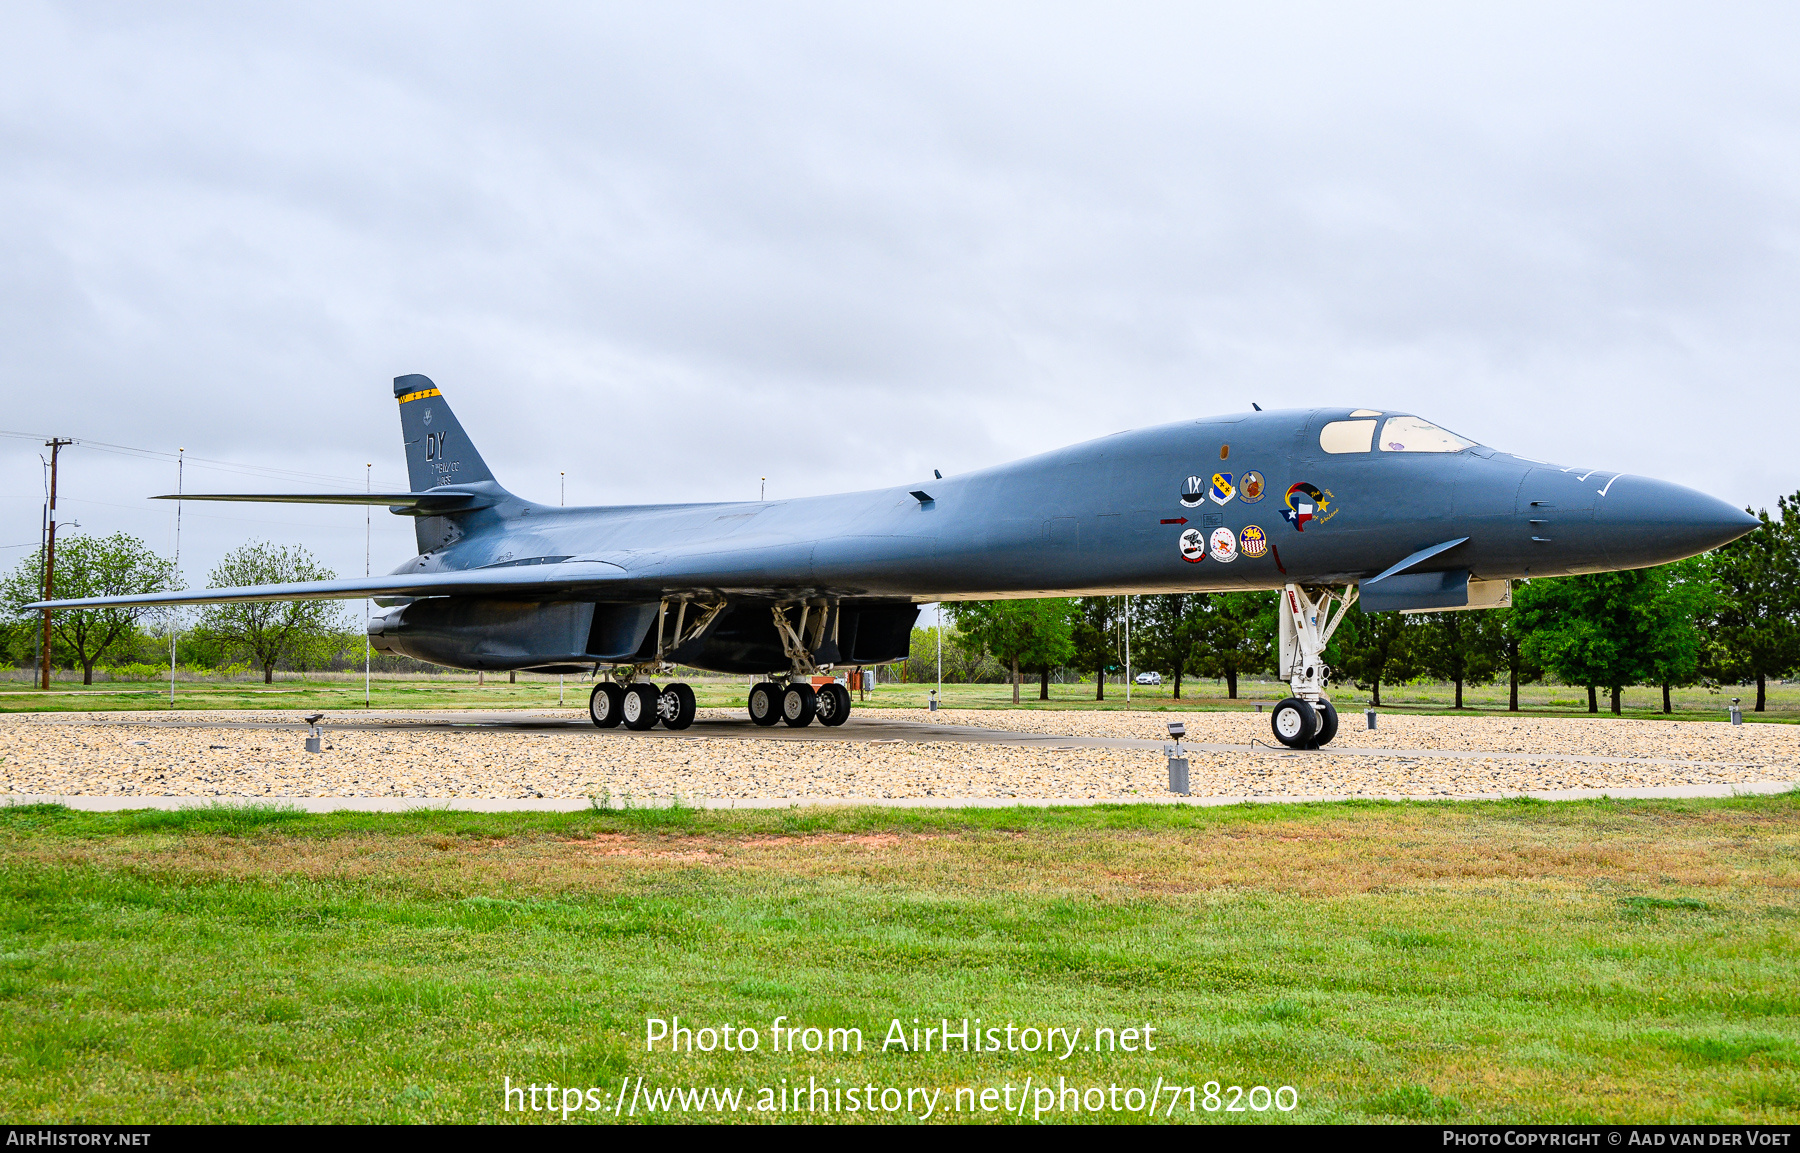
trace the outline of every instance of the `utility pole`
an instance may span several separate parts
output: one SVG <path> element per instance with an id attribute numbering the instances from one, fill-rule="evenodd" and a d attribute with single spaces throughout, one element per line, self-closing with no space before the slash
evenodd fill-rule
<path id="1" fill-rule="evenodd" d="M 937 647 L 936 660 L 937 686 L 935 700 L 941 708 L 943 697 L 942 659 L 943 637 L 943 605 L 941 600 L 937 606 L 936 637 Z"/>
<path id="2" fill-rule="evenodd" d="M 182 503 L 179 498 L 183 491 L 185 447 L 179 447 L 178 452 L 178 476 L 173 555 L 173 562 L 178 575 Z M 170 708 L 175 709 L 176 679 L 176 623 L 178 619 L 179 607 L 171 606 L 169 611 L 168 624 L 170 636 Z"/>
<path id="3" fill-rule="evenodd" d="M 51 471 L 44 573 L 44 595 L 46 600 L 54 599 L 53 568 L 57 510 L 57 464 L 60 448 L 74 443 L 71 439 L 53 437 L 45 446 L 52 449 L 50 464 Z M 40 663 L 41 689 L 50 689 L 50 674 L 52 647 L 52 610 L 46 608 L 43 612 L 42 655 Z"/>
<path id="4" fill-rule="evenodd" d="M 369 637 L 368 629 L 372 616 L 372 598 L 365 597 L 365 708 L 371 708 L 371 655 L 372 643 Z M 372 507 L 365 502 L 365 579 L 371 575 Z M 365 463 L 365 486 L 366 494 L 372 493 L 372 463 Z"/>
<path id="5" fill-rule="evenodd" d="M 566 472 L 559 470 L 559 507 L 566 506 Z M 558 674 L 559 692 L 559 708 L 564 706 L 565 702 L 564 687 L 564 674 Z M 660 635 L 657 644 L 661 644 Z M 516 680 L 516 671 L 513 675 Z"/>

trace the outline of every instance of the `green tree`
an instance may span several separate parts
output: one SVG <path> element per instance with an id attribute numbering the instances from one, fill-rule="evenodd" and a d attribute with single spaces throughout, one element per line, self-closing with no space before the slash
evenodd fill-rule
<path id="1" fill-rule="evenodd" d="M 53 596 L 58 599 L 129 595 L 176 589 L 174 564 L 154 554 L 143 541 L 120 531 L 109 536 L 73 535 L 58 542 L 53 577 Z M 83 667 L 83 684 L 92 684 L 94 666 L 120 643 L 135 647 L 138 616 L 152 610 L 140 606 L 57 611 L 52 614 L 53 643 L 66 658 Z M 41 550 L 21 562 L 6 579 L 4 590 L 5 603 L 17 614 L 19 605 L 42 599 L 44 558 Z M 57 650 L 44 657 L 54 662 Z M 22 614 L 41 621 L 39 614 Z"/>
<path id="2" fill-rule="evenodd" d="M 1190 665 L 1197 674 L 1225 678 L 1229 699 L 1237 699 L 1239 675 L 1267 671 L 1276 659 L 1276 620 L 1274 604 L 1267 593 L 1212 593 L 1196 627 L 1196 648 Z"/>
<path id="3" fill-rule="evenodd" d="M 1411 636 L 1416 664 L 1425 675 L 1452 682 L 1454 686 L 1454 708 L 1464 708 L 1465 682 L 1487 683 L 1499 666 L 1502 644 L 1499 629 L 1486 610 L 1463 610 L 1418 614 L 1417 631 Z"/>
<path id="4" fill-rule="evenodd" d="M 1074 656 L 1073 627 L 1066 598 L 1036 599 L 961 602 L 949 605 L 949 614 L 959 631 L 1010 669 L 1014 704 L 1020 703 L 1020 666 L 1055 667 Z M 1047 700 L 1047 675 L 1044 696 Z"/>
<path id="5" fill-rule="evenodd" d="M 1712 572 L 1718 584 L 1719 602 L 1707 625 L 1707 663 L 1723 679 L 1756 681 L 1755 712 L 1766 710 L 1766 680 L 1787 675 L 1800 666 L 1800 494 L 1779 498 L 1775 518 L 1765 510 L 1757 513 L 1763 526 L 1712 553 Z"/>
<path id="6" fill-rule="evenodd" d="M 1655 576 L 1647 650 L 1649 682 L 1661 686 L 1663 713 L 1672 713 L 1671 688 L 1696 683 L 1702 679 L 1705 665 L 1707 621 L 1720 609 L 1722 598 L 1713 571 L 1713 557 L 1710 553 L 1646 571 Z"/>
<path id="7" fill-rule="evenodd" d="M 347 631 L 349 624 L 339 603 L 327 600 L 302 600 L 281 602 L 238 602 L 207 606 L 201 615 L 199 628 L 226 644 L 246 650 L 264 670 L 265 683 L 271 683 L 275 666 L 280 660 L 316 643 L 318 636 Z M 304 546 L 276 546 L 267 542 L 250 542 L 227 555 L 208 577 L 211 588 L 331 580 L 337 575 L 314 562 Z"/>
<path id="8" fill-rule="evenodd" d="M 1524 619 L 1512 608 L 1487 610 L 1498 631 L 1499 650 L 1498 657 L 1500 665 L 1507 670 L 1509 683 L 1509 711 L 1519 711 L 1519 687 L 1522 682 L 1528 683 L 1543 678 L 1544 670 L 1527 652 L 1524 643 L 1526 635 Z"/>
<path id="9" fill-rule="evenodd" d="M 1120 626 L 1122 619 L 1117 598 L 1108 596 L 1080 597 L 1073 630 L 1074 662 L 1081 668 L 1094 670 L 1096 674 L 1096 700 L 1104 700 L 1105 677 L 1107 672 L 1118 667 L 1121 661 L 1120 642 Z"/>
<path id="10" fill-rule="evenodd" d="M 1173 679 L 1173 699 L 1181 700 L 1183 675 L 1192 671 L 1194 658 L 1200 643 L 1200 624 L 1210 605 L 1205 594 L 1166 594 L 1140 597 L 1134 617 L 1133 647 L 1146 667 L 1169 671 Z"/>
<path id="11" fill-rule="evenodd" d="M 1620 713 L 1623 686 L 1644 683 L 1673 683 L 1698 667 L 1700 643 L 1693 621 L 1711 600 L 1706 583 L 1676 571 L 1676 566 L 1535 580 L 1518 589 L 1513 609 L 1522 635 L 1521 652 L 1565 682 L 1589 687 L 1590 711 L 1597 711 L 1596 688 L 1605 686 L 1610 692 L 1612 713 Z"/>
<path id="12" fill-rule="evenodd" d="M 1380 686 L 1384 681 L 1391 683 L 1409 679 L 1418 673 L 1417 665 L 1410 642 L 1412 630 L 1408 615 L 1396 611 L 1372 614 L 1350 613 L 1332 639 L 1338 652 L 1336 669 L 1359 689 L 1371 693 L 1371 705 L 1381 707 Z"/>

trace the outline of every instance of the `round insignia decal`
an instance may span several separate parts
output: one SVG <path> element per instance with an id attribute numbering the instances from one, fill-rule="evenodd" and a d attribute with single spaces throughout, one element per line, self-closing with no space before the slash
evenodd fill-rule
<path id="1" fill-rule="evenodd" d="M 1183 532 L 1179 540 L 1179 547 L 1181 554 L 1185 560 L 1191 563 L 1198 563 L 1206 558 L 1206 544 L 1204 536 L 1200 530 L 1190 528 Z"/>
<path id="2" fill-rule="evenodd" d="M 1222 506 L 1230 501 L 1236 494 L 1236 490 L 1233 484 L 1233 474 L 1226 472 L 1219 472 L 1212 475 L 1211 486 L 1208 494 L 1211 500 Z"/>
<path id="3" fill-rule="evenodd" d="M 1200 476 L 1191 476 L 1186 479 L 1182 492 L 1181 503 L 1185 506 L 1191 508 L 1201 504 L 1205 498 L 1206 488 L 1206 482 Z"/>
<path id="4" fill-rule="evenodd" d="M 1239 487 L 1239 496 L 1244 503 L 1255 503 L 1261 500 L 1265 494 L 1266 486 L 1265 480 L 1261 473 L 1256 471 L 1250 471 L 1242 475 Z"/>
<path id="5" fill-rule="evenodd" d="M 1258 525 L 1248 525 L 1239 534 L 1239 546 L 1243 555 L 1253 559 L 1263 557 L 1268 550 L 1269 542 L 1263 530 Z"/>
<path id="6" fill-rule="evenodd" d="M 1323 490 L 1307 482 L 1295 482 L 1287 491 L 1285 499 L 1286 506 L 1281 515 L 1299 531 L 1304 532 L 1304 525 L 1310 521 L 1319 524 L 1325 523 L 1335 516 L 1337 511 L 1332 502 L 1333 496 L 1330 490 Z"/>
<path id="7" fill-rule="evenodd" d="M 1238 546 L 1236 534 L 1227 527 L 1221 527 L 1214 530 L 1211 537 L 1211 555 L 1215 560 L 1226 563 L 1233 562 L 1237 558 Z"/>

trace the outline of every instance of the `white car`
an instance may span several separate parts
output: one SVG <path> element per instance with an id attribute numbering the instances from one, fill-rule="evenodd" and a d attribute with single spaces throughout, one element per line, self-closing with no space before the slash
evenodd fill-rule
<path id="1" fill-rule="evenodd" d="M 1141 672 L 1135 678 L 1135 683 L 1139 685 L 1154 686 L 1159 686 L 1162 682 L 1160 673 L 1156 672 Z"/>

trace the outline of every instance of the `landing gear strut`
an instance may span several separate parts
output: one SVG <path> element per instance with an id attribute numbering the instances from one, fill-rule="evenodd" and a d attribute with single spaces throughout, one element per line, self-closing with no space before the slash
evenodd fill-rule
<path id="1" fill-rule="evenodd" d="M 1323 662 L 1324 649 L 1358 595 L 1354 585 L 1341 594 L 1324 589 L 1309 591 L 1290 583 L 1280 593 L 1280 666 L 1293 695 L 1277 704 L 1271 716 L 1271 727 L 1278 742 L 1295 749 L 1317 749 L 1336 737 L 1339 717 L 1324 692 L 1331 671 Z"/>
<path id="2" fill-rule="evenodd" d="M 814 656 L 829 639 L 835 645 L 838 618 L 831 605 L 798 604 L 798 621 L 790 620 L 789 606 L 774 605 L 772 612 L 776 631 L 791 668 L 751 687 L 747 706 L 752 722 L 767 727 L 781 721 L 791 727 L 802 727 L 816 720 L 829 727 L 841 726 L 849 717 L 853 701 L 847 688 L 835 682 L 815 687 L 809 680 L 832 666 L 816 664 Z"/>

